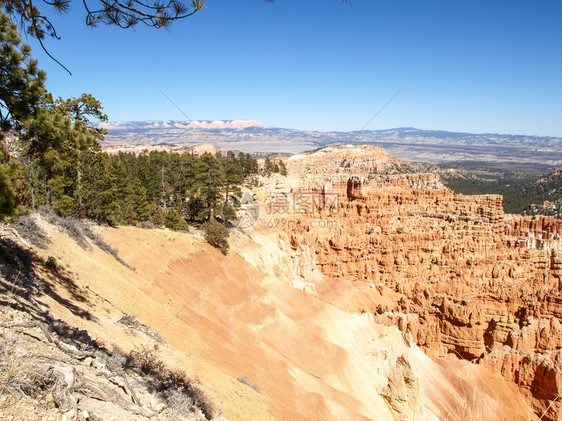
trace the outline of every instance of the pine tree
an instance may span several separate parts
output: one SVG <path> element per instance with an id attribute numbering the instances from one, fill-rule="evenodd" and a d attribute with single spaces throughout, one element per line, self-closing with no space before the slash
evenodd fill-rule
<path id="1" fill-rule="evenodd" d="M 287 176 L 288 172 L 285 163 L 281 160 L 279 163 L 279 167 L 280 171 L 279 171 L 282 176 Z"/>
<path id="2" fill-rule="evenodd" d="M 21 127 L 22 121 L 34 114 L 45 92 L 44 83 L 46 79 L 46 73 L 38 68 L 38 61 L 31 58 L 31 46 L 23 44 L 16 24 L 4 13 L 0 12 L 0 61 L 0 137 L 3 142 L 4 134 L 14 129 L 18 131 Z"/>
<path id="3" fill-rule="evenodd" d="M 17 200 L 16 194 L 14 186 L 15 182 L 15 165 L 5 162 L 0 162 L 0 216 L 4 216 L 11 215 L 16 208 Z M 0 157 L 4 155 L 1 151 L 0 153 Z"/>
<path id="4" fill-rule="evenodd" d="M 86 12 L 85 19 L 86 25 L 94 27 L 102 23 L 126 29 L 135 27 L 139 23 L 155 28 L 165 28 L 175 21 L 189 17 L 206 8 L 206 0 L 193 0 L 186 2 L 179 0 L 171 0 L 165 3 L 154 0 L 141 0 L 128 1 L 123 3 L 118 1 L 110 2 L 102 0 L 91 2 L 82 2 Z M 63 0 L 36 2 L 29 0 L 4 0 L 0 3 L 0 7 L 10 14 L 15 16 L 27 33 L 41 42 L 47 36 L 59 39 L 56 29 L 48 16 L 53 13 L 64 14 L 70 9 L 70 0 Z"/>
<path id="5" fill-rule="evenodd" d="M 137 221 L 138 221 L 136 213 L 131 205 L 127 205 L 123 214 L 123 222 L 128 225 L 136 225 Z"/>
<path id="6" fill-rule="evenodd" d="M 196 217 L 205 221 L 215 214 L 215 210 L 218 205 L 224 176 L 218 161 L 213 155 L 205 152 L 195 163 L 195 169 L 194 186 L 195 194 L 199 201 L 198 203 L 202 205 Z"/>
<path id="7" fill-rule="evenodd" d="M 102 112 L 103 108 L 100 101 L 96 99 L 90 94 L 83 93 L 79 98 L 72 98 L 64 100 L 60 98 L 54 103 L 53 108 L 58 110 L 62 113 L 64 117 L 70 120 L 72 124 L 72 133 L 65 144 L 67 158 L 66 162 L 75 171 L 72 175 L 75 184 L 73 193 L 76 201 L 75 205 L 77 217 L 85 217 L 85 211 L 83 203 L 82 165 L 81 154 L 88 152 L 97 152 L 101 151 L 101 146 L 99 142 L 104 138 L 106 131 L 92 126 L 90 120 L 92 117 L 98 121 L 108 121 L 107 115 Z"/>
<path id="8" fill-rule="evenodd" d="M 217 248 L 225 255 L 227 254 L 229 247 L 228 238 L 229 236 L 229 232 L 227 228 L 216 220 L 215 218 L 211 217 L 205 224 L 205 239 L 208 243 Z"/>
<path id="9" fill-rule="evenodd" d="M 70 120 L 65 118 L 60 111 L 51 108 L 51 99 L 47 97 L 42 106 L 37 112 L 35 117 L 26 119 L 24 123 L 25 137 L 28 145 L 24 153 L 33 163 L 40 175 L 44 192 L 44 203 L 49 206 L 60 197 L 67 195 L 72 197 L 71 189 L 69 180 L 63 180 L 64 171 L 67 166 L 68 152 L 64 147 L 74 135 Z M 55 196 L 53 199 L 53 187 Z"/>
<path id="10" fill-rule="evenodd" d="M 258 173 L 258 165 L 257 161 L 251 155 L 247 153 L 239 152 L 237 158 L 238 164 L 241 168 L 243 177 L 247 177 L 250 175 Z"/>
<path id="11" fill-rule="evenodd" d="M 234 219 L 236 216 L 236 211 L 239 207 L 240 203 L 239 196 L 241 191 L 239 187 L 243 180 L 241 167 L 237 165 L 236 161 L 232 162 L 229 161 L 224 164 L 223 169 L 223 175 L 224 185 L 223 183 L 224 200 L 220 214 L 222 219 L 226 221 Z"/>
<path id="12" fill-rule="evenodd" d="M 185 221 L 173 207 L 165 213 L 164 218 L 164 222 L 166 227 L 170 229 L 177 230 L 181 230 L 188 231 L 189 229 L 187 222 Z"/>
<path id="13" fill-rule="evenodd" d="M 161 207 L 156 204 L 152 204 L 150 209 L 149 220 L 153 224 L 158 227 L 162 227 L 164 224 L 164 214 Z"/>
<path id="14" fill-rule="evenodd" d="M 15 213 L 21 200 L 18 193 L 18 180 L 21 176 L 20 167 L 16 161 L 12 159 L 8 151 L 7 143 L 8 139 L 11 144 L 15 144 L 22 129 L 23 121 L 33 116 L 45 91 L 44 84 L 46 77 L 45 72 L 38 69 L 37 61 L 31 58 L 31 48 L 26 44 L 22 44 L 20 35 L 17 29 L 17 25 L 4 13 L 0 12 L 0 219 Z"/>
<path id="15" fill-rule="evenodd" d="M 87 217 L 103 223 L 114 225 L 118 223 L 118 215 L 119 207 L 117 191 L 115 184 L 115 179 L 112 173 L 112 167 L 108 155 L 104 153 L 94 153 L 90 152 L 82 155 L 82 161 L 84 190 L 83 195 L 85 212 Z"/>
<path id="16" fill-rule="evenodd" d="M 133 211 L 137 221 L 142 222 L 147 221 L 149 216 L 149 207 L 148 203 L 146 199 L 146 189 L 139 178 L 135 177 L 133 181 L 132 185 L 129 186 L 129 191 L 126 200 L 128 210 L 129 206 Z"/>
<path id="17" fill-rule="evenodd" d="M 81 156 L 85 153 L 98 153 L 102 150 L 99 141 L 104 137 L 105 131 L 91 127 L 89 119 L 93 117 L 102 121 L 107 118 L 101 111 L 101 104 L 90 95 L 84 93 L 79 99 L 73 98 L 66 100 L 59 99 L 54 102 L 50 94 L 45 95 L 34 118 L 29 118 L 24 121 L 23 127 L 28 144 L 25 154 L 42 176 L 45 193 L 44 201 L 47 206 L 52 206 L 57 213 L 65 215 L 72 214 L 79 217 L 85 217 L 86 213 L 83 203 L 82 161 Z M 30 181 L 30 188 L 35 189 L 35 183 Z M 29 174 L 32 178 L 34 173 L 32 168 Z M 31 191 L 31 196 L 35 198 L 35 191 Z"/>
<path id="18" fill-rule="evenodd" d="M 273 166 L 271 161 L 269 157 L 266 157 L 264 162 L 263 173 L 266 177 L 269 177 L 273 171 Z"/>

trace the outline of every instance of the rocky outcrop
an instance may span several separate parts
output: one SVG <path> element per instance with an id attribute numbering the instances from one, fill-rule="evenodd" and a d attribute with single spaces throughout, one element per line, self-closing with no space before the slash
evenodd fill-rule
<path id="1" fill-rule="evenodd" d="M 290 157 L 287 162 L 289 170 L 299 174 L 320 174 L 324 175 L 328 174 L 333 175 L 340 173 L 349 174 L 361 174 L 391 172 L 398 172 L 400 166 L 400 162 L 382 148 L 377 147 L 370 145 L 347 145 L 343 146 L 329 146 L 308 154 L 301 154 Z"/>
<path id="2" fill-rule="evenodd" d="M 388 385 L 384 387 L 381 394 L 388 403 L 395 413 L 395 419 L 400 419 L 405 414 L 420 414 L 422 406 L 420 396 L 420 389 L 419 380 L 411 366 L 408 356 L 406 353 L 396 359 L 390 372 L 388 379 Z"/>
<path id="3" fill-rule="evenodd" d="M 295 278 L 314 279 L 314 248 L 302 244 L 293 250 L 287 238 L 274 228 L 265 236 L 260 232 L 231 230 L 231 253 L 227 257 L 206 243 L 200 234 L 157 229 L 92 227 L 112 247 L 118 248 L 124 265 L 94 243 L 82 247 L 62 229 L 35 215 L 36 231 L 49 240 L 44 249 L 31 246 L 38 239 L 12 229 L 0 231 L 0 270 L 7 278 L 0 277 L 0 374 L 5 363 L 26 363 L 52 358 L 56 365 L 76 369 L 76 383 L 66 382 L 62 388 L 76 398 L 78 419 L 185 419 L 198 419 L 188 411 L 196 399 L 183 399 L 182 393 L 201 389 L 216 406 L 213 414 L 201 412 L 209 419 L 255 420 L 341 420 L 460 419 L 465 407 L 481 411 L 473 396 L 489 409 L 487 415 L 495 420 L 508 420 L 512 407 L 518 407 L 524 419 L 536 420 L 521 396 L 500 375 L 494 376 L 496 389 L 488 387 L 490 375 L 481 371 L 465 382 L 472 368 L 467 362 L 432 360 L 396 328 L 375 324 L 373 314 L 343 311 L 290 285 Z M 29 411 L 21 411 L 29 404 L 23 399 L 12 399 L 0 385 L 0 413 L 18 421 L 61 415 L 56 408 L 45 408 L 40 395 Z M 55 330 L 62 348 L 73 355 L 57 351 L 57 342 L 48 342 L 37 327 L 27 332 L 31 306 L 50 318 L 55 316 L 65 323 Z M 19 256 L 33 261 L 26 272 L 7 267 Z M 58 262 L 57 270 L 48 269 L 44 263 L 50 256 Z M 13 348 L 15 358 L 4 359 L 4 345 Z M 97 348 L 92 341 L 101 347 L 94 357 L 81 358 Z M 182 382 L 183 372 L 196 383 L 189 385 Z M 18 332 L 16 344 L 9 339 Z M 15 314 L 9 307 L 22 308 Z M 176 394 L 173 385 L 182 386 Z"/>
<path id="4" fill-rule="evenodd" d="M 329 165 L 324 164 L 326 176 L 322 190 L 326 195 L 326 186 L 331 187 L 330 194 L 337 193 L 338 207 L 327 209 L 321 200 L 315 201 L 314 211 L 308 214 L 291 214 L 292 224 L 287 224 L 287 234 L 293 247 L 310 246 L 315 250 L 317 268 L 329 277 L 354 281 L 358 289 L 373 284 L 385 298 L 384 302 L 371 299 L 369 306 L 350 310 L 374 313 L 375 322 L 394 326 L 412 335 L 413 340 L 429 355 L 437 357 L 455 357 L 477 362 L 495 370 L 520 387 L 538 414 L 545 414 L 543 419 L 556 420 L 561 408 L 558 397 L 562 392 L 562 329 L 560 323 L 562 308 L 561 278 L 562 274 L 562 221 L 543 216 L 527 217 L 503 214 L 501 195 L 464 196 L 454 194 L 443 187 L 437 177 L 424 174 L 390 174 L 399 166 L 387 167 L 391 159 L 377 152 L 376 157 L 383 160 L 378 166 L 364 156 L 361 162 L 369 162 L 368 171 L 355 171 L 354 162 L 339 170 L 336 183 Z M 302 185 L 311 188 L 309 173 L 316 172 L 316 185 L 321 186 L 319 156 L 309 161 L 303 157 L 293 169 L 308 168 L 302 174 Z M 324 220 L 333 222 L 320 224 L 313 221 Z M 343 160 L 335 160 L 335 165 L 340 165 Z"/>

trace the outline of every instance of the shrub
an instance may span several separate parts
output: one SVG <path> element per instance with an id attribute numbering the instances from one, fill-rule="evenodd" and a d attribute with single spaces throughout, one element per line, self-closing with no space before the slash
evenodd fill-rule
<path id="1" fill-rule="evenodd" d="M 164 223 L 166 227 L 175 230 L 179 230 L 188 231 L 189 227 L 186 221 L 179 214 L 173 207 L 165 213 L 164 218 Z"/>
<path id="2" fill-rule="evenodd" d="M 135 329 L 146 334 L 158 342 L 165 342 L 165 338 L 159 334 L 154 332 L 146 325 L 145 325 L 138 320 L 135 315 L 131 314 L 125 314 L 116 322 L 121 324 L 130 328 Z"/>
<path id="3" fill-rule="evenodd" d="M 229 235 L 229 231 L 223 224 L 219 223 L 213 216 L 210 220 L 205 223 L 205 240 L 210 244 L 218 249 L 225 255 L 227 254 L 229 247 L 228 239 Z"/>
<path id="4" fill-rule="evenodd" d="M 46 207 L 42 207 L 39 212 L 48 222 L 56 226 L 64 231 L 80 245 L 83 249 L 89 249 L 92 247 L 87 243 L 87 238 L 91 240 L 98 247 L 105 252 L 113 256 L 118 261 L 129 269 L 135 270 L 119 257 L 117 249 L 113 248 L 104 241 L 99 235 L 92 231 L 87 221 L 75 219 L 71 217 L 62 217 L 57 215 L 50 209 Z"/>
<path id="5" fill-rule="evenodd" d="M 144 379 L 149 382 L 155 391 L 161 393 L 167 401 L 168 406 L 175 410 L 183 412 L 188 412 L 191 406 L 199 408 L 207 420 L 212 420 L 215 410 L 213 405 L 203 391 L 196 386 L 186 373 L 180 370 L 168 368 L 158 357 L 155 350 L 142 347 L 138 351 L 134 351 L 130 354 L 127 362 L 127 366 L 141 372 L 144 376 Z"/>
<path id="6" fill-rule="evenodd" d="M 16 394 L 24 396 L 35 396 L 39 391 L 41 383 L 41 379 L 35 367 L 27 360 L 18 355 L 16 348 L 16 337 L 12 335 L 0 335 L 0 391 L 7 390 L 12 394 Z"/>
<path id="7" fill-rule="evenodd" d="M 155 350 L 146 347 L 142 347 L 137 351 L 132 351 L 130 355 L 131 360 L 130 363 L 133 367 L 139 369 L 142 373 L 146 374 L 150 374 L 158 372 L 162 372 L 165 368 L 163 362 L 158 358 Z"/>
<path id="8" fill-rule="evenodd" d="M 149 221 L 155 225 L 159 227 L 160 227 L 165 224 L 164 223 L 164 214 L 160 206 L 153 204 L 151 207 L 149 214 Z"/>
<path id="9" fill-rule="evenodd" d="M 130 225 L 135 225 L 137 222 L 137 216 L 132 206 L 129 205 L 125 210 L 123 216 L 123 220 L 125 224 Z"/>
<path id="10" fill-rule="evenodd" d="M 31 217 L 23 216 L 19 218 L 17 226 L 17 231 L 22 235 L 28 239 L 33 244 L 38 247 L 45 249 L 50 241 L 49 240 L 46 234 L 37 224 Z"/>
<path id="11" fill-rule="evenodd" d="M 46 267 L 47 267 L 52 270 L 55 271 L 58 269 L 58 263 L 56 259 L 52 256 L 48 256 L 45 263 Z"/>
<path id="12" fill-rule="evenodd" d="M 192 380 L 187 376 L 185 372 L 175 369 L 166 369 L 161 378 L 165 387 L 164 395 L 170 406 L 177 408 L 181 401 L 178 397 L 178 391 L 182 395 L 188 397 L 193 405 L 201 410 L 206 419 L 212 420 L 215 411 L 214 406 L 202 390 L 194 384 Z"/>
<path id="13" fill-rule="evenodd" d="M 242 376 L 237 379 L 239 382 L 244 384 L 251 388 L 257 392 L 260 393 L 260 391 L 259 387 L 252 383 L 250 379 L 248 377 L 244 376 Z"/>
<path id="14" fill-rule="evenodd" d="M 42 207 L 39 212 L 49 223 L 54 225 L 63 230 L 83 248 L 88 250 L 90 247 L 83 233 L 83 225 L 82 221 L 66 216 L 62 217 L 53 212 L 51 208 L 47 207 Z"/>

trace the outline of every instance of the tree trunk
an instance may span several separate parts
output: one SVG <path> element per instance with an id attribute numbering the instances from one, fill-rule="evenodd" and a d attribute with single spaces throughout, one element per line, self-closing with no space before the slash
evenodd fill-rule
<path id="1" fill-rule="evenodd" d="M 45 179 L 46 199 L 46 205 L 49 209 L 51 206 L 51 189 L 49 185 L 49 182 L 51 178 L 51 168 L 47 166 L 45 173 Z"/>
<path id="2" fill-rule="evenodd" d="M 85 210 L 83 205 L 82 196 L 81 174 L 80 162 L 78 162 L 77 171 L 77 204 L 79 216 L 81 218 L 85 218 Z"/>
<path id="3" fill-rule="evenodd" d="M 167 206 L 166 202 L 165 185 L 165 180 L 164 175 L 165 177 L 164 170 L 164 166 L 162 166 L 161 173 L 161 177 L 162 193 L 162 197 L 163 207 L 165 210 Z"/>
<path id="4" fill-rule="evenodd" d="M 32 211 L 36 211 L 36 205 L 34 188 L 34 184 L 33 167 L 30 159 L 28 157 L 29 173 L 30 187 L 31 199 L 31 203 Z"/>

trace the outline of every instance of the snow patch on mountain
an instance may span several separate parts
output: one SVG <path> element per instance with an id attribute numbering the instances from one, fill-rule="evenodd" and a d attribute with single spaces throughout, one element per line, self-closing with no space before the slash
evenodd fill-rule
<path id="1" fill-rule="evenodd" d="M 252 127 L 264 127 L 262 124 L 255 120 L 225 120 L 203 121 L 179 121 L 168 120 L 164 121 L 128 121 L 106 122 L 99 123 L 98 127 L 108 130 L 154 129 L 171 129 L 175 128 L 180 129 L 242 129 Z"/>

